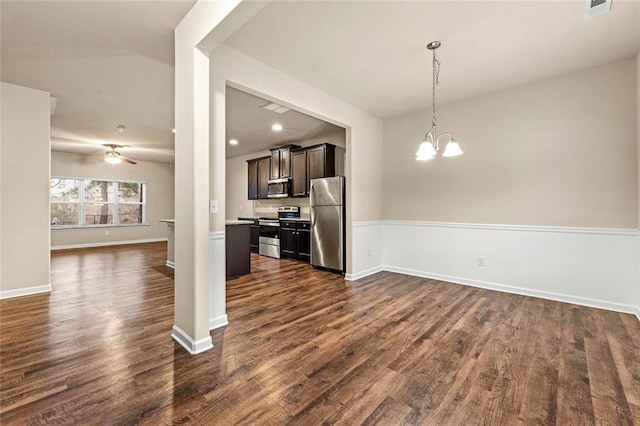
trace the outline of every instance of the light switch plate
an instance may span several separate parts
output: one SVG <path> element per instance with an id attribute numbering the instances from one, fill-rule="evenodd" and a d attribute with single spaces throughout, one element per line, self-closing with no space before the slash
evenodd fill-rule
<path id="1" fill-rule="evenodd" d="M 218 200 L 210 200 L 209 209 L 211 214 L 212 213 L 218 213 Z"/>

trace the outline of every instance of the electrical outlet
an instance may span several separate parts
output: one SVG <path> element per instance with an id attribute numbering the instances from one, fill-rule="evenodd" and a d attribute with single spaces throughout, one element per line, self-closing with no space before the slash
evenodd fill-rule
<path id="1" fill-rule="evenodd" d="M 209 209 L 211 214 L 212 213 L 217 213 L 218 211 L 218 200 L 210 200 Z"/>
<path id="2" fill-rule="evenodd" d="M 105 235 L 109 235 L 109 230 L 105 230 Z"/>
<path id="3" fill-rule="evenodd" d="M 482 267 L 485 266 L 485 261 L 484 257 L 478 257 L 477 260 L 477 265 Z"/>

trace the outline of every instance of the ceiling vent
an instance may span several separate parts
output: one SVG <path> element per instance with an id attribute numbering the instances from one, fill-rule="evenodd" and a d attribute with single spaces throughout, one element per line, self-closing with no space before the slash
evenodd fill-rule
<path id="1" fill-rule="evenodd" d="M 586 19 L 602 14 L 609 12 L 611 9 L 611 4 L 612 0 L 586 0 L 585 19 Z"/>
<path id="2" fill-rule="evenodd" d="M 277 113 L 281 113 L 280 114 L 290 111 L 290 109 L 277 103 L 272 102 L 262 106 L 261 108 Z"/>

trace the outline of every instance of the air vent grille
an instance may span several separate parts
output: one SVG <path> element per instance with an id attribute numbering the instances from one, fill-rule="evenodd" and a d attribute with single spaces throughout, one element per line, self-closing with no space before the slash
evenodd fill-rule
<path id="1" fill-rule="evenodd" d="M 612 0 L 586 0 L 585 13 L 585 19 L 586 19 L 602 14 L 609 12 L 611 10 L 611 6 Z"/>

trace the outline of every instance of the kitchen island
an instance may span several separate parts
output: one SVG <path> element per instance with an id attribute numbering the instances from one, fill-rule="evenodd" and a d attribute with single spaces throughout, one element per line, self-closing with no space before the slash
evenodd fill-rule
<path id="1" fill-rule="evenodd" d="M 240 220 L 226 220 L 225 225 L 226 268 L 226 279 L 247 274 L 251 272 L 250 252 L 250 228 L 254 221 Z M 167 224 L 167 236 L 168 240 L 167 249 L 167 260 L 165 266 L 175 269 L 174 245 L 175 223 L 175 219 L 162 219 L 159 221 Z"/>
<path id="2" fill-rule="evenodd" d="M 251 260 L 250 256 L 251 234 L 251 226 L 254 221 L 242 220 L 227 220 L 225 223 L 226 268 L 226 277 L 227 279 L 251 273 Z"/>

